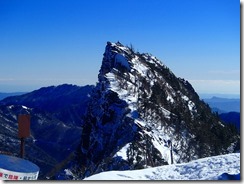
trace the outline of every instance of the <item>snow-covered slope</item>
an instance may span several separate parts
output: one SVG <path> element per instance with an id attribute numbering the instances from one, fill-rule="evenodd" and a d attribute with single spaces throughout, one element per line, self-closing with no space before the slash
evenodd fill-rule
<path id="1" fill-rule="evenodd" d="M 189 162 L 190 163 L 177 164 L 144 169 L 140 170 L 126 171 L 115 171 L 103 172 L 99 174 L 94 175 L 84 179 L 85 180 L 234 180 L 232 179 L 240 180 L 240 156 L 239 152 L 234 154 L 230 154 L 211 157 L 204 158 Z"/>

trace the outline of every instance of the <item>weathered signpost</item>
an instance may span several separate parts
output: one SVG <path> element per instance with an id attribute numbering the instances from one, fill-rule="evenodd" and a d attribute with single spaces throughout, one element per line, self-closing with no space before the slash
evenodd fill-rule
<path id="1" fill-rule="evenodd" d="M 18 118 L 18 131 L 19 129 L 18 133 L 18 137 L 19 137 L 21 141 L 20 150 L 20 157 L 23 158 L 24 158 L 24 154 L 25 150 L 24 146 L 25 142 L 25 138 L 29 137 L 30 135 L 30 116 L 29 114 L 25 114 L 23 115 L 19 115 Z"/>
<path id="2" fill-rule="evenodd" d="M 19 130 L 18 132 L 18 136 L 21 140 L 20 153 L 21 158 L 16 157 L 7 155 L 0 154 L 0 180 L 36 180 L 38 179 L 39 171 L 40 170 L 38 166 L 31 162 L 27 160 L 23 159 L 24 155 L 24 144 L 25 138 L 26 138 L 30 136 L 30 115 L 26 114 L 24 115 L 19 115 L 18 118 L 18 126 Z"/>

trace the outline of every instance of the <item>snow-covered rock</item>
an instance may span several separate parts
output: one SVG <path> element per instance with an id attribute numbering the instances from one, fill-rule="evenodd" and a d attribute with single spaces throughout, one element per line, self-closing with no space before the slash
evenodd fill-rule
<path id="1" fill-rule="evenodd" d="M 200 100 L 198 95 L 188 81 L 184 79 L 176 77 L 171 70 L 155 57 L 150 54 L 134 52 L 132 48 L 124 46 L 120 43 L 114 43 L 108 42 L 106 46 L 101 68 L 98 77 L 98 82 L 91 97 L 85 116 L 83 117 L 81 143 L 76 155 L 76 159 L 72 163 L 70 169 L 73 179 L 80 179 L 103 171 L 114 170 L 128 170 L 148 168 L 171 164 L 187 162 L 205 157 L 233 152 L 238 148 L 240 136 L 229 127 L 224 127 L 219 123 L 219 119 L 204 102 Z M 230 145 L 234 146 L 232 150 L 228 149 Z"/>

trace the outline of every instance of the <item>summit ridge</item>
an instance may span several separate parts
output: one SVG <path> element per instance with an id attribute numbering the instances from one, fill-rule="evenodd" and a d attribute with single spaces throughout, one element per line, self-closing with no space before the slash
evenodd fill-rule
<path id="1" fill-rule="evenodd" d="M 100 70 L 98 76 L 98 82 L 91 96 L 91 100 L 88 105 L 86 114 L 84 116 L 82 125 L 81 142 L 72 165 L 69 169 L 73 177 L 82 179 L 86 177 L 104 171 L 113 170 L 133 170 L 170 164 L 188 162 L 200 158 L 216 155 L 231 153 L 237 151 L 240 138 L 238 134 L 230 127 L 222 123 L 217 115 L 213 113 L 209 107 L 199 97 L 190 83 L 186 80 L 182 78 L 176 77 L 170 69 L 154 56 L 150 54 L 135 52 L 133 47 L 128 47 L 123 45 L 119 42 L 115 43 L 107 42 Z"/>

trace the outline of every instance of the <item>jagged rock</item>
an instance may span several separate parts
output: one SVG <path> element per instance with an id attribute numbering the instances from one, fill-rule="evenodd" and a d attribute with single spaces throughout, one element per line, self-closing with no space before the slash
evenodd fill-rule
<path id="1" fill-rule="evenodd" d="M 83 120 L 81 143 L 76 155 L 76 159 L 71 164 L 69 170 L 74 179 L 81 179 L 90 175 L 103 171 L 117 169 L 115 170 L 135 169 L 158 166 L 166 164 L 186 162 L 199 158 L 215 155 L 228 153 L 230 150 L 234 151 L 239 139 L 239 135 L 226 125 L 222 123 L 217 115 L 212 113 L 210 108 L 199 97 L 191 85 L 187 80 L 176 77 L 171 70 L 155 57 L 149 54 L 141 54 L 128 47 L 124 46 L 120 43 L 114 43 L 108 42 L 105 51 L 100 71 L 98 77 L 99 81 L 93 93 L 86 113 Z"/>

